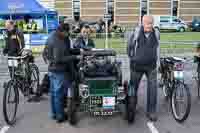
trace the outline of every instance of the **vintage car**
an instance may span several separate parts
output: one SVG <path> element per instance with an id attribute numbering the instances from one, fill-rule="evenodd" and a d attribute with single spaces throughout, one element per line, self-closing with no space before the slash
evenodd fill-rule
<path id="1" fill-rule="evenodd" d="M 78 89 L 79 101 L 78 105 L 74 100 L 69 100 L 68 103 L 69 122 L 73 125 L 77 123 L 77 118 L 78 112 L 87 113 L 93 116 L 111 116 L 116 113 L 122 112 L 122 108 L 124 107 L 124 102 L 125 96 L 124 89 L 122 83 L 122 79 L 121 62 L 117 61 L 116 54 L 115 50 L 103 49 L 92 49 L 82 53 L 82 58 L 78 66 L 79 70 L 78 74 L 79 80 L 76 81 L 74 86 L 78 86 L 73 88 L 74 90 Z"/>

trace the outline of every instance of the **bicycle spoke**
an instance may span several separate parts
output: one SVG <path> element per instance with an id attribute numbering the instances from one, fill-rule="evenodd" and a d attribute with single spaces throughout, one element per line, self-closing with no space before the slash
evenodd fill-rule
<path id="1" fill-rule="evenodd" d="M 188 102 L 187 99 L 184 98 L 187 98 L 187 93 L 185 91 L 184 85 L 180 84 L 181 85 L 177 86 L 175 96 L 174 100 L 175 99 L 174 103 L 175 101 L 174 105 L 175 103 L 175 110 L 174 110 L 176 114 L 176 117 L 182 118 L 185 114 L 186 113 L 187 105 L 188 103 L 186 102 Z"/>

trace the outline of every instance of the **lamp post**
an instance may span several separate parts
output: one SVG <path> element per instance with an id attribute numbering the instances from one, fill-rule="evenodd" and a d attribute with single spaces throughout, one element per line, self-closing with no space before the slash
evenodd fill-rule
<path id="1" fill-rule="evenodd" d="M 106 21 L 106 34 L 105 47 L 107 50 L 108 46 L 108 19 L 106 15 L 109 15 L 108 14 L 108 0 L 106 0 L 106 13 L 104 14 L 106 14 L 104 17 Z"/>

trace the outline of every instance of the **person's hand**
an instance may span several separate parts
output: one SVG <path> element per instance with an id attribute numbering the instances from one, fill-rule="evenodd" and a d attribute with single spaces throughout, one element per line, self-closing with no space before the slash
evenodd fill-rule
<path id="1" fill-rule="evenodd" d="M 80 60 L 82 57 L 83 56 L 78 55 L 77 54 L 76 59 Z"/>
<path id="2" fill-rule="evenodd" d="M 81 48 L 80 50 L 80 54 L 83 54 L 84 51 L 85 50 Z"/>

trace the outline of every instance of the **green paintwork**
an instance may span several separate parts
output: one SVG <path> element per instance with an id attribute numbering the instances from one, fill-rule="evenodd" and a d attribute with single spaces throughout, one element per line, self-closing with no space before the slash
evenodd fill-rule
<path id="1" fill-rule="evenodd" d="M 115 78 L 97 78 L 93 79 L 89 79 L 87 80 L 86 81 L 89 87 L 90 95 L 91 96 L 111 96 L 116 95 L 116 82 L 117 82 Z"/>

